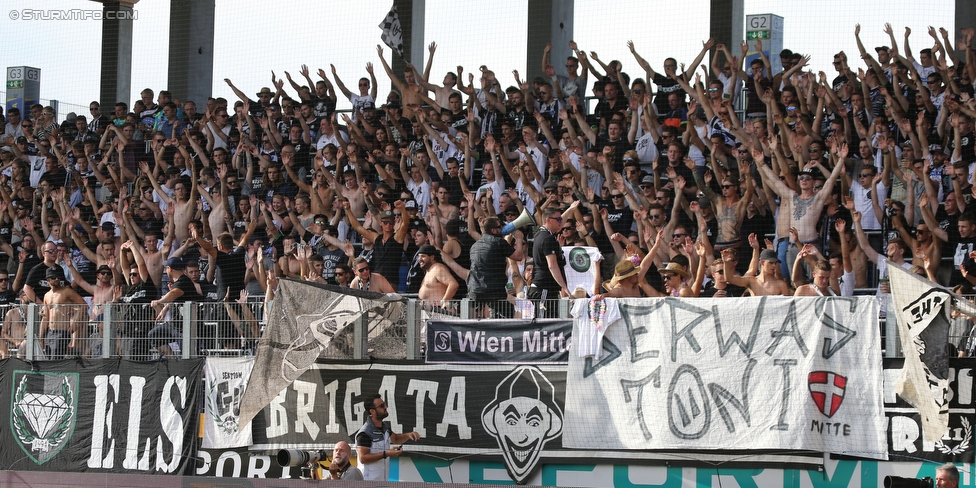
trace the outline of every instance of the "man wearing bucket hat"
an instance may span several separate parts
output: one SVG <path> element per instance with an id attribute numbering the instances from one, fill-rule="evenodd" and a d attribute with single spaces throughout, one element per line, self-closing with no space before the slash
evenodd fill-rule
<path id="1" fill-rule="evenodd" d="M 734 274 L 734 268 L 730 265 L 731 249 L 722 249 L 722 255 L 725 275 L 728 282 L 734 285 L 748 288 L 754 296 L 777 295 L 791 296 L 792 292 L 785 280 L 776 276 L 776 268 L 781 264 L 776 251 L 769 249 L 763 250 L 760 255 L 760 272 L 758 276 L 738 276 Z"/>
<path id="2" fill-rule="evenodd" d="M 617 263 L 612 279 L 603 283 L 603 287 L 607 292 L 593 297 L 597 300 L 601 300 L 607 297 L 622 298 L 632 298 L 654 296 L 660 296 L 660 293 L 653 289 L 644 278 L 645 271 L 639 266 L 634 265 L 631 260 L 627 259 Z"/>

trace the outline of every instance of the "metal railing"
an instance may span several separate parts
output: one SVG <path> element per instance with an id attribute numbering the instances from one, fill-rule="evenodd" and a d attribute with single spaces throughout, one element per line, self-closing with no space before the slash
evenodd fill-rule
<path id="1" fill-rule="evenodd" d="M 0 357 L 16 357 L 28 360 L 50 360 L 74 357 L 87 358 L 122 358 L 140 360 L 156 360 L 164 356 L 179 359 L 254 355 L 265 326 L 264 303 L 203 302 L 173 304 L 161 315 L 146 304 L 109 303 L 96 310 L 99 314 L 92 317 L 87 306 L 62 306 L 50 317 L 41 316 L 43 307 L 35 304 L 2 306 L 3 326 L 0 341 Z M 570 318 L 571 303 L 567 298 L 547 302 L 552 313 L 539 307 L 539 303 L 521 299 L 487 302 L 467 299 L 429 302 L 409 297 L 400 335 L 379 337 L 367 329 L 365 319 L 357 322 L 348 339 L 352 343 L 341 359 L 362 360 L 373 358 L 418 360 L 424 358 L 426 325 L 429 320 L 470 319 L 484 321 L 487 328 L 496 319 L 532 319 L 538 313 L 560 318 Z M 886 357 L 901 356 L 895 320 L 881 320 L 882 348 Z M 957 327 L 948 340 L 953 345 L 964 343 L 971 332 Z M 382 340 L 388 351 L 391 340 L 401 343 L 393 356 L 372 346 L 374 340 Z M 42 341 L 37 338 L 42 327 L 53 332 Z"/>

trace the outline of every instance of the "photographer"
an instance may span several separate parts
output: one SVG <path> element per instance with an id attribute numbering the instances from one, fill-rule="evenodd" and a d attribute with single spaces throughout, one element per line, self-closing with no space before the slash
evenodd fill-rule
<path id="1" fill-rule="evenodd" d="M 344 441 L 338 441 L 334 448 L 331 462 L 328 469 L 329 473 L 329 479 L 336 480 L 347 480 L 360 481 L 364 480 L 362 472 L 356 467 L 351 465 L 350 461 L 351 449 L 348 443 Z"/>
<path id="2" fill-rule="evenodd" d="M 947 463 L 938 467 L 936 470 L 935 486 L 938 488 L 958 488 L 959 482 L 959 472 L 955 465 Z"/>
<path id="3" fill-rule="evenodd" d="M 386 481 L 388 476 L 388 457 L 399 457 L 402 453 L 402 445 L 391 448 L 391 444 L 401 444 L 408 441 L 419 441 L 420 435 L 416 432 L 398 434 L 392 432 L 390 422 L 382 420 L 389 416 L 387 404 L 380 395 L 376 394 L 370 399 L 364 401 L 364 406 L 370 417 L 356 435 L 358 461 L 365 480 L 376 481 Z"/>

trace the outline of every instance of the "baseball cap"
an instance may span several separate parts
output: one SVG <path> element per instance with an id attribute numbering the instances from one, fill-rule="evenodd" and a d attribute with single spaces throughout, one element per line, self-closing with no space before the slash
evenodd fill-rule
<path id="1" fill-rule="evenodd" d="M 179 257 L 175 257 L 167 260 L 163 263 L 163 266 L 173 268 L 171 269 L 181 270 L 185 269 L 186 265 L 183 259 Z"/>
<path id="2" fill-rule="evenodd" d="M 761 252 L 760 259 L 762 261 L 768 261 L 775 262 L 779 263 L 780 261 L 776 252 L 776 251 L 770 249 L 766 249 Z"/>

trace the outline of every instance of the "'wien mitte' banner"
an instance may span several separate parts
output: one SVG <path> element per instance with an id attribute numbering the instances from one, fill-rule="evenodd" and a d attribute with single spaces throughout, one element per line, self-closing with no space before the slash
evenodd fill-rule
<path id="1" fill-rule="evenodd" d="M 427 363 L 514 363 L 518 364 L 567 363 L 573 325 L 572 319 L 554 319 L 524 320 L 514 319 L 510 320 L 494 320 L 489 323 L 481 320 L 429 320 L 427 326 Z"/>

